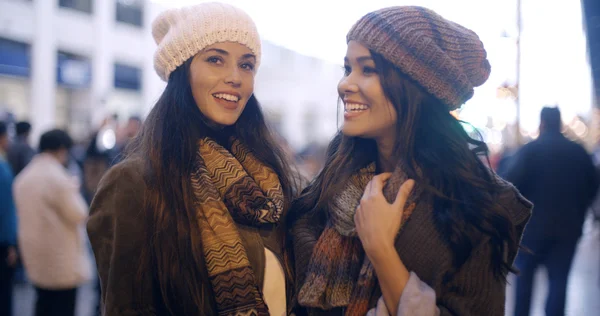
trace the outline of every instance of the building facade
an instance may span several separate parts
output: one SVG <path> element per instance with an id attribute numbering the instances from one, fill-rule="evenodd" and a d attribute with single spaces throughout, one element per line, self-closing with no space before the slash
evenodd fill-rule
<path id="1" fill-rule="evenodd" d="M 132 115 L 145 116 L 158 98 L 165 85 L 153 71 L 153 55 L 155 47 L 150 28 L 152 19 L 166 8 L 162 4 L 140 0 L 0 0 L 0 108 L 0 112 L 10 113 L 18 120 L 30 120 L 34 129 L 32 140 L 34 144 L 43 131 L 56 127 L 68 129 L 76 140 L 85 140 L 106 116 L 117 114 L 121 121 Z M 299 149 L 311 142 L 326 143 L 337 129 L 337 97 L 335 86 L 342 75 L 341 66 L 312 57 L 305 56 L 263 40 L 263 61 L 256 78 L 256 94 L 264 108 L 268 120 L 289 142 L 293 148 Z"/>

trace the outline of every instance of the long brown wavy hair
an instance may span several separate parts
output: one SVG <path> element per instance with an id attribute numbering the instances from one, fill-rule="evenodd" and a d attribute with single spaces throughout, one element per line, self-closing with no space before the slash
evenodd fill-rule
<path id="1" fill-rule="evenodd" d="M 201 240 L 191 240 L 195 236 L 200 236 L 194 205 L 194 196 L 189 176 L 197 150 L 197 142 L 201 137 L 210 136 L 226 147 L 228 138 L 234 136 L 246 144 L 261 162 L 269 166 L 278 174 L 284 193 L 287 211 L 294 190 L 294 182 L 286 156 L 267 127 L 261 108 L 255 96 L 251 97 L 237 122 L 233 126 L 220 128 L 211 123 L 200 111 L 193 98 L 189 79 L 191 58 L 170 75 L 166 88 L 146 119 L 139 134 L 127 149 L 127 159 L 136 159 L 144 161 L 145 179 L 147 190 L 145 197 L 146 224 L 148 229 L 147 244 L 143 245 L 141 263 L 137 273 L 140 280 L 147 279 L 142 276 L 152 272 L 156 288 L 160 289 L 159 295 L 165 313 L 176 315 L 193 315 L 203 308 L 207 297 L 212 296 L 203 256 Z"/>
<path id="2" fill-rule="evenodd" d="M 474 138 L 466 132 L 461 122 L 450 113 L 447 106 L 424 90 L 392 64 L 377 53 L 370 51 L 386 97 L 392 102 L 397 112 L 396 137 L 393 153 L 395 161 L 402 161 L 408 176 L 424 186 L 425 193 L 433 197 L 436 226 L 453 252 L 453 269 L 446 274 L 445 279 L 449 278 L 465 263 L 482 233 L 489 236 L 492 247 L 491 261 L 494 274 L 505 281 L 508 271 L 514 271 L 505 254 L 516 254 L 518 247 L 516 231 L 509 218 L 508 211 L 494 201 L 493 196 L 500 188 L 493 173 L 483 162 L 489 156 L 485 142 Z M 336 194 L 342 190 L 351 176 L 372 162 L 377 160 L 377 148 L 375 140 L 345 136 L 339 131 L 330 144 L 328 149 L 325 167 L 293 204 L 288 221 L 288 226 L 304 215 L 316 216 L 322 223 Z"/>

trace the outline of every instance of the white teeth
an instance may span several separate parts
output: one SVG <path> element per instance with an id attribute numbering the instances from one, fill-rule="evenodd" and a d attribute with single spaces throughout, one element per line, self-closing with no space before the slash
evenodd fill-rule
<path id="1" fill-rule="evenodd" d="M 233 102 L 237 102 L 239 99 L 240 98 L 234 95 L 222 93 L 218 93 L 220 94 L 214 94 L 215 97 L 229 101 Z"/>
<path id="2" fill-rule="evenodd" d="M 368 109 L 368 106 L 363 104 L 360 104 L 349 103 L 345 104 L 345 111 L 363 111 Z"/>

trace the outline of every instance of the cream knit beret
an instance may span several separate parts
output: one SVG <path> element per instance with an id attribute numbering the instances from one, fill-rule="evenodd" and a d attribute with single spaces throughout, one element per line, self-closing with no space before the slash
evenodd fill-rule
<path id="1" fill-rule="evenodd" d="M 256 56 L 256 70 L 260 64 L 261 46 L 260 38 L 255 25 L 249 15 L 240 9 L 231 5 L 217 2 L 209 2 L 181 8 L 170 9 L 160 14 L 154 21 L 152 25 L 152 34 L 158 46 L 154 56 L 154 68 L 161 79 L 168 81 L 170 73 L 190 58 L 208 46 L 221 42 L 236 42 L 247 46 Z"/>

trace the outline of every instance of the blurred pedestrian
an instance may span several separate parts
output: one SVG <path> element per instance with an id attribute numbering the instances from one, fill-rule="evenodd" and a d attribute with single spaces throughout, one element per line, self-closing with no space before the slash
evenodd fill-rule
<path id="1" fill-rule="evenodd" d="M 16 177 L 31 160 L 35 154 L 35 150 L 31 147 L 29 143 L 29 139 L 30 133 L 32 128 L 30 123 L 25 121 L 21 121 L 16 124 L 16 133 L 15 138 L 8 151 L 8 160 L 10 163 Z"/>
<path id="2" fill-rule="evenodd" d="M 9 143 L 6 124 L 0 121 L 0 315 L 12 315 L 13 285 L 13 279 L 18 258 L 17 251 L 17 220 L 12 191 L 13 177 L 13 173 L 9 164 L 6 160 L 6 151 Z"/>
<path id="3" fill-rule="evenodd" d="M 529 316 L 533 286 L 533 279 L 538 266 L 545 266 L 548 274 L 549 286 L 545 308 L 547 316 L 565 315 L 565 307 L 567 284 L 572 262 L 588 209 L 594 198 L 599 186 L 599 180 L 591 157 L 581 145 L 567 139 L 561 132 L 562 127 L 561 114 L 558 108 L 544 107 L 540 115 L 540 136 L 520 149 L 509 164 L 504 178 L 516 186 L 524 196 L 534 203 L 534 211 L 521 242 L 532 252 L 521 252 L 517 258 L 516 265 L 520 272 L 516 284 L 516 298 L 514 316 Z"/>
<path id="4" fill-rule="evenodd" d="M 42 134 L 39 144 L 39 153 L 16 178 L 14 184 L 14 193 L 19 219 L 18 241 L 26 271 L 36 289 L 37 297 L 35 309 L 36 316 L 74 316 L 77 288 L 81 285 L 90 280 L 92 268 L 84 230 L 88 212 L 85 202 L 79 191 L 79 181 L 70 176 L 65 166 L 69 160 L 69 150 L 72 145 L 72 140 L 66 132 L 61 130 L 53 130 Z"/>
<path id="5" fill-rule="evenodd" d="M 122 135 L 116 144 L 112 151 L 113 158 L 110 165 L 115 165 L 124 159 L 127 155 L 126 151 L 128 146 L 137 135 L 142 127 L 142 119 L 138 116 L 131 116 L 123 129 Z"/>

